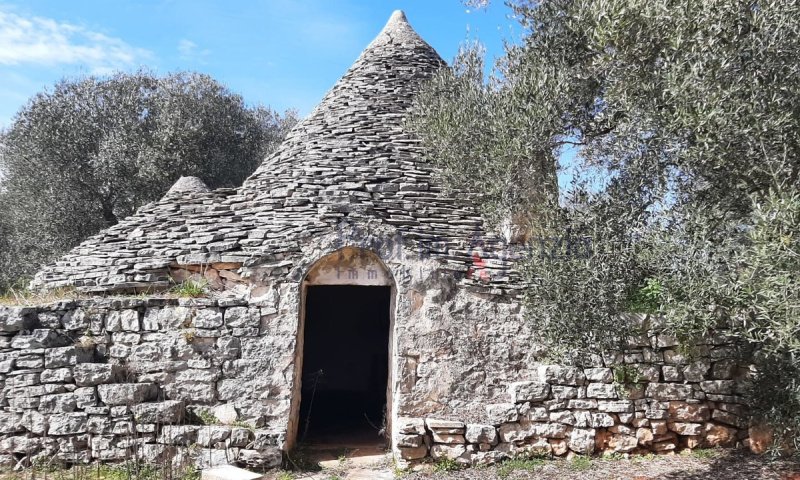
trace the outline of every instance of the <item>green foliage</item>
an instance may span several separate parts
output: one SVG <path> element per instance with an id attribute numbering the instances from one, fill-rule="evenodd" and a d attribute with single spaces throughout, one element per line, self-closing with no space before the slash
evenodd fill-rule
<path id="1" fill-rule="evenodd" d="M 472 192 L 494 224 L 511 217 L 533 239 L 590 237 L 593 256 L 530 257 L 520 265 L 530 285 L 526 312 L 556 357 L 616 347 L 637 327 L 621 321 L 621 314 L 630 310 L 663 314 L 667 331 L 687 346 L 710 335 L 724 334 L 740 339 L 745 361 L 755 361 L 764 368 L 755 381 L 773 383 L 762 391 L 777 392 L 756 410 L 780 432 L 797 440 L 796 385 L 772 376 L 766 367 L 773 364 L 797 365 L 800 347 L 800 107 L 800 5 L 793 1 L 556 0 L 546 2 L 510 1 L 526 32 L 520 44 L 510 46 L 488 79 L 483 77 L 483 51 L 473 46 L 463 49 L 450 68 L 437 75 L 419 98 L 411 122 L 451 189 Z M 546 170 L 559 159 L 572 180 L 560 193 L 558 205 L 541 195 L 553 184 Z M 751 357 L 758 350 L 764 360 Z"/>
<path id="2" fill-rule="evenodd" d="M 220 423 L 216 416 L 211 411 L 204 409 L 200 409 L 195 412 L 200 422 L 204 425 L 216 425 Z"/>
<path id="3" fill-rule="evenodd" d="M 133 73 L 119 73 L 106 78 L 88 77 L 61 81 L 52 88 L 36 95 L 20 110 L 3 138 L 0 192 L 0 276 L 0 288 L 19 277 L 32 274 L 40 264 L 50 260 L 102 229 L 133 213 L 136 208 L 161 197 L 181 175 L 199 176 L 212 188 L 238 186 L 277 145 L 296 120 L 291 112 L 283 116 L 263 107 L 248 108 L 241 98 L 207 75 L 192 73 L 175 73 L 161 77 L 142 71 Z"/>
<path id="4" fill-rule="evenodd" d="M 661 305 L 662 289 L 661 283 L 657 279 L 647 278 L 643 286 L 634 290 L 627 300 L 625 309 L 634 313 L 640 313 L 653 314 L 658 313 Z"/>
<path id="5" fill-rule="evenodd" d="M 191 280 L 187 280 L 178 284 L 177 284 L 170 289 L 170 292 L 179 297 L 183 297 L 196 298 L 205 296 L 207 293 L 206 288 L 208 283 L 202 282 L 198 282 Z"/>
<path id="6" fill-rule="evenodd" d="M 641 372 L 636 367 L 629 365 L 618 365 L 613 367 L 612 366 L 613 378 L 613 384 L 616 391 L 621 398 L 627 398 L 629 395 L 629 390 L 636 387 L 642 380 Z"/>
<path id="7" fill-rule="evenodd" d="M 448 457 L 441 457 L 434 465 L 434 472 L 450 472 L 459 470 L 460 468 L 458 464 L 455 460 Z"/>
<path id="8" fill-rule="evenodd" d="M 577 471 L 585 471 L 589 470 L 592 466 L 592 459 L 589 457 L 579 455 L 572 458 L 570 462 L 570 469 Z"/>
<path id="9" fill-rule="evenodd" d="M 544 464 L 544 460 L 537 458 L 522 458 L 520 459 L 510 459 L 503 461 L 497 469 L 497 473 L 498 477 L 503 479 L 507 478 L 515 471 L 533 471 Z"/>
<path id="10" fill-rule="evenodd" d="M 275 480 L 293 480 L 296 478 L 294 474 L 292 472 L 288 471 L 280 471 L 277 476 Z"/>

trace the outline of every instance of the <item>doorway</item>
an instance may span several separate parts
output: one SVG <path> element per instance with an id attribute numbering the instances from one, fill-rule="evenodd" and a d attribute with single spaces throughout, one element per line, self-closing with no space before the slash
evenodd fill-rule
<path id="1" fill-rule="evenodd" d="M 387 431 L 387 388 L 389 371 L 391 286 L 333 285 L 311 285 L 306 287 L 302 367 L 301 400 L 299 415 L 298 441 L 306 445 L 330 445 L 350 447 L 384 444 Z"/>

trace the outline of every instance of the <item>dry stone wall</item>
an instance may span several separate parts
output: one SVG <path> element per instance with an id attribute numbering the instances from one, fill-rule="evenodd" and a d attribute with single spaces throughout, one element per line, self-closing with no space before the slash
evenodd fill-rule
<path id="1" fill-rule="evenodd" d="M 689 448 L 747 445 L 749 424 L 744 389 L 749 373 L 748 368 L 739 366 L 735 348 L 721 339 L 693 348 L 692 355 L 682 353 L 675 339 L 667 336 L 655 335 L 641 339 L 637 348 L 603 358 L 597 355 L 589 361 L 590 367 L 539 365 L 530 373 L 507 385 L 501 402 L 484 404 L 484 414 L 467 420 L 456 415 L 399 418 L 394 434 L 396 456 L 408 461 L 417 461 L 429 457 L 436 459 L 449 458 L 463 465 L 478 465 L 492 463 L 505 458 L 538 454 L 553 455 L 609 453 L 667 453 Z"/>
<path id="2" fill-rule="evenodd" d="M 295 333 L 281 335 L 273 321 L 276 317 L 275 306 L 247 306 L 229 300 L 223 302 L 201 299 L 94 299 L 85 301 L 63 302 L 36 308 L 0 308 L 0 464 L 13 467 L 52 457 L 71 463 L 124 460 L 136 457 L 159 464 L 167 462 L 194 462 L 201 466 L 235 463 L 250 467 L 274 467 L 280 465 L 289 403 L 288 382 L 282 377 L 276 383 L 274 375 L 293 363 Z M 213 417 L 222 425 L 200 425 Z M 261 335 L 267 329 L 271 332 L 269 338 Z"/>
<path id="3" fill-rule="evenodd" d="M 132 298 L 68 301 L 37 307 L 0 308 L 0 464 L 13 466 L 51 457 L 67 462 L 120 461 L 136 456 L 152 462 L 194 462 L 202 467 L 230 463 L 258 469 L 279 466 L 290 422 L 297 327 L 295 284 L 270 290 L 250 303 L 235 300 Z M 397 458 L 405 462 L 447 457 L 468 466 L 490 463 L 507 457 L 535 453 L 567 454 L 667 452 L 703 446 L 732 446 L 746 443 L 748 422 L 742 389 L 748 370 L 737 366 L 735 349 L 720 339 L 695 347 L 691 356 L 681 353 L 674 339 L 655 335 L 622 354 L 588 359 L 586 367 L 543 365 L 536 361 L 535 333 L 527 330 L 515 303 L 460 290 L 448 291 L 448 283 L 435 273 L 399 284 L 394 356 L 392 443 Z M 631 383 L 614 382 L 622 371 Z"/>

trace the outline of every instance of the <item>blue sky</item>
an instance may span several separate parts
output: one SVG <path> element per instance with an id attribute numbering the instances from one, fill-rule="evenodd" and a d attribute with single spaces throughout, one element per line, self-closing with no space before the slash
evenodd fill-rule
<path id="1" fill-rule="evenodd" d="M 377 34 L 395 9 L 404 9 L 412 26 L 448 61 L 452 59 L 461 43 L 468 39 L 477 39 L 485 44 L 490 57 L 501 56 L 503 41 L 519 38 L 520 28 L 512 18 L 510 10 L 498 0 L 486 10 L 468 9 L 458 0 L 263 0 L 259 1 L 163 0 L 42 0 L 0 1 L 0 128 L 9 126 L 14 115 L 32 95 L 64 77 L 134 70 L 143 66 L 162 73 L 178 70 L 193 70 L 209 74 L 243 96 L 248 103 L 268 105 L 279 110 L 294 108 L 304 115 L 309 112 Z"/>

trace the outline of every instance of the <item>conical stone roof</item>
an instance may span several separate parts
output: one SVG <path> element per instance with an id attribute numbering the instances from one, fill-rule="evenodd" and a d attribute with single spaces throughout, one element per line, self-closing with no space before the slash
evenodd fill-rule
<path id="1" fill-rule="evenodd" d="M 109 291 L 165 285 L 169 277 L 169 266 L 221 262 L 265 262 L 292 258 L 311 242 L 340 228 L 343 222 L 378 224 L 394 232 L 407 248 L 439 260 L 449 269 L 464 272 L 473 266 L 476 238 L 482 249 L 481 267 L 492 273 L 493 287 L 509 287 L 509 264 L 493 253 L 500 250 L 501 239 L 484 231 L 482 218 L 467 199 L 447 196 L 437 184 L 433 165 L 426 160 L 420 141 L 405 130 L 405 120 L 421 84 L 445 64 L 438 54 L 411 28 L 402 12 L 396 11 L 380 33 L 307 118 L 298 124 L 276 150 L 239 189 L 208 192 L 192 188 L 170 193 L 160 201 L 141 208 L 135 215 L 91 238 L 37 275 L 33 285 L 47 287 L 74 285 L 86 290 Z"/>

